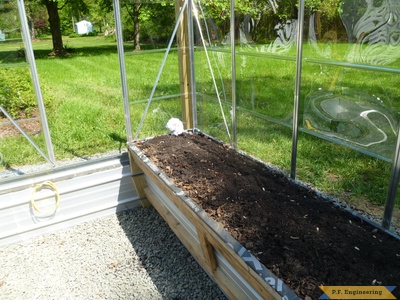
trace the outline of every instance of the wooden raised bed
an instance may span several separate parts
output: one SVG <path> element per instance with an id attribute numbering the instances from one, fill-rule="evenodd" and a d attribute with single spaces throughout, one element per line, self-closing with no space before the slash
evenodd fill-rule
<path id="1" fill-rule="evenodd" d="M 261 185 L 261 193 L 251 200 L 252 195 L 247 195 L 244 201 L 253 201 L 254 207 L 250 207 L 250 212 L 239 212 L 239 218 L 251 219 L 251 210 L 266 210 L 262 202 L 269 202 L 271 214 L 282 216 L 282 222 L 287 222 L 291 231 L 279 235 L 285 224 L 276 224 L 281 220 L 276 218 L 272 224 L 263 224 L 261 228 L 255 230 L 257 234 L 272 235 L 272 240 L 262 245 L 267 248 L 264 252 L 278 253 L 278 259 L 284 259 L 269 269 L 260 262 L 261 252 L 257 252 L 241 234 L 233 236 L 236 232 L 228 222 L 218 219 L 219 209 L 212 209 L 213 203 L 204 210 L 199 206 L 208 201 L 219 203 L 214 207 L 227 208 L 231 203 L 220 204 L 226 199 L 230 199 L 230 193 L 239 200 L 242 189 L 233 185 L 227 190 L 219 191 L 217 196 L 204 197 L 204 190 L 199 202 L 198 196 L 191 198 L 187 195 L 201 193 L 197 178 L 192 180 L 188 191 L 186 178 L 201 171 L 189 165 L 187 176 L 172 176 L 176 166 L 172 160 L 177 159 L 188 142 L 182 137 L 175 137 L 178 147 L 161 157 L 147 157 L 139 147 L 147 142 L 130 143 L 128 147 L 134 184 L 144 204 L 148 201 L 153 205 L 186 247 L 226 294 L 230 299 L 300 299 L 292 289 L 299 287 L 311 276 L 306 274 L 292 288 L 285 284 L 277 275 L 291 283 L 295 277 L 288 280 L 283 273 L 283 265 L 297 259 L 297 266 L 301 266 L 300 272 L 317 271 L 328 279 L 311 278 L 311 283 L 305 284 L 306 288 L 313 286 L 312 292 L 299 291 L 307 299 L 317 298 L 324 293 L 317 288 L 319 284 L 331 285 L 328 278 L 338 264 L 338 259 L 343 260 L 344 268 L 348 268 L 345 255 L 350 256 L 355 255 L 349 270 L 355 270 L 355 276 L 348 278 L 342 277 L 348 282 L 339 282 L 334 285 L 370 285 L 374 282 L 368 278 L 355 282 L 360 274 L 365 273 L 365 257 L 370 258 L 373 264 L 380 264 L 379 268 L 371 269 L 371 279 L 382 280 L 384 285 L 395 285 L 399 278 L 398 270 L 400 265 L 400 243 L 398 239 L 381 228 L 373 226 L 364 219 L 340 208 L 330 201 L 325 201 L 314 192 L 306 187 L 297 185 L 280 174 L 272 172 L 271 177 L 276 177 L 278 183 L 276 187 Z M 252 176 L 250 180 L 262 182 L 263 172 L 269 173 L 267 166 L 253 176 L 250 169 L 261 163 L 240 153 L 230 170 L 232 179 L 236 178 L 236 184 L 246 180 L 248 175 Z M 217 161 L 222 161 L 222 167 L 214 170 L 211 161 L 213 154 L 199 162 L 196 167 L 201 168 L 202 163 L 208 166 L 210 173 L 219 172 L 227 167 L 228 159 L 224 158 L 225 152 L 219 152 Z M 309 260 L 304 263 L 300 260 L 309 253 L 301 251 L 302 244 L 312 244 L 311 249 L 306 250 L 323 262 L 322 267 Z M 342 249 L 333 247 L 344 230 L 354 234 L 338 244 L 346 244 L 343 252 L 334 252 Z M 283 216 L 293 216 L 299 212 L 300 216 L 295 223 L 289 223 Z M 251 168 L 245 170 L 238 167 L 242 161 Z M 155 137 L 152 141 L 163 144 L 162 137 Z M 320 217 L 326 210 L 330 215 L 321 221 Z M 190 142 L 201 143 L 203 142 L 189 137 Z M 270 200 L 277 196 L 281 197 L 273 204 Z M 253 225 L 248 220 L 239 226 Z M 229 181 L 229 177 L 221 177 L 213 178 Z M 214 141 L 224 151 L 229 149 Z M 274 239 L 284 245 L 274 245 Z M 198 156 L 185 152 L 190 156 L 194 159 Z M 229 214 L 230 218 L 237 218 L 237 215 Z M 339 273 L 344 273 L 343 269 L 338 268 Z M 178 184 L 172 183 L 172 177 Z M 165 146 L 158 146 L 161 151 Z M 234 152 L 227 152 L 229 157 Z M 285 214 L 287 208 L 292 210 Z M 356 238 L 365 235 L 361 240 Z M 177 184 L 184 187 L 178 189 Z M 221 214 L 232 212 L 227 210 Z M 211 175 L 207 180 L 213 180 Z M 158 167 L 162 165 L 163 171 Z"/>
<path id="2" fill-rule="evenodd" d="M 270 271 L 258 262 L 256 258 L 235 239 L 231 236 L 216 222 L 211 218 L 189 198 L 185 196 L 183 191 L 172 184 L 169 180 L 133 143 L 128 146 L 134 184 L 140 197 L 144 198 L 142 205 L 147 206 L 147 200 L 151 203 L 190 252 L 230 299 L 299 299 L 294 292 Z"/>

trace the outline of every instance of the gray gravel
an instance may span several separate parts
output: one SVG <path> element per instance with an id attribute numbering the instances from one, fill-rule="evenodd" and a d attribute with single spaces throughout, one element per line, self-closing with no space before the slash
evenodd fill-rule
<path id="1" fill-rule="evenodd" d="M 179 299 L 227 299 L 215 283 L 211 280 L 153 208 L 136 208 L 119 214 L 85 223 L 54 233 L 45 235 L 0 249 L 0 300 L 34 299 Z"/>

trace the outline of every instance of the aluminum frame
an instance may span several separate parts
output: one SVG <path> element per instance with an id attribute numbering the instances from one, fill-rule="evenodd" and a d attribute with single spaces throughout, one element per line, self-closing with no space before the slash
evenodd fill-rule
<path id="1" fill-rule="evenodd" d="M 48 155 L 44 157 L 54 166 L 56 162 L 54 151 L 45 109 L 39 80 L 35 61 L 34 56 L 33 49 L 29 33 L 24 2 L 23 0 L 17 0 L 19 16 L 21 24 L 21 29 L 24 42 L 26 49 L 26 58 L 28 62 L 32 78 L 39 111 L 40 114 L 43 132 L 45 139 Z M 44 153 L 40 151 L 43 156 Z M 37 145 L 35 148 L 37 149 Z"/>

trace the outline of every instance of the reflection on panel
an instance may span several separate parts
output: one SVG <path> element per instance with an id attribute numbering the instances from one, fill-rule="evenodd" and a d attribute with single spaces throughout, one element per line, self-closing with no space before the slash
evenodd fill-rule
<path id="1" fill-rule="evenodd" d="M 308 29 L 305 33 L 306 39 L 308 43 L 305 47 L 304 52 L 306 57 L 313 58 L 343 61 L 348 63 L 372 65 L 391 66 L 397 67 L 396 62 L 400 57 L 400 52 L 398 49 L 400 42 L 400 3 L 395 0 L 368 1 L 354 0 L 346 0 L 344 1 L 336 1 L 336 6 L 320 11 L 313 11 L 305 16 L 305 25 Z"/>
<path id="2" fill-rule="evenodd" d="M 399 20 L 400 14 L 400 3 L 396 0 L 385 0 L 383 1 L 365 1 L 366 5 L 364 14 L 353 24 L 349 14 L 342 14 L 342 18 L 347 30 L 353 44 L 348 56 L 348 60 L 355 63 L 359 63 L 379 65 L 387 65 L 391 64 L 400 58 L 399 46 L 400 44 L 400 24 Z"/>
<path id="3" fill-rule="evenodd" d="M 345 0 L 337 3 L 338 11 L 330 17 L 319 12 L 313 13 L 306 17 L 308 24 L 308 43 L 304 47 L 305 63 L 303 73 L 303 98 L 304 116 L 302 124 L 304 128 L 334 139 L 341 143 L 359 148 L 364 152 L 390 159 L 394 156 L 399 120 L 397 113 L 399 109 L 398 103 L 400 91 L 398 87 L 398 72 L 400 53 L 400 5 L 398 1 L 389 0 L 371 1 Z"/>
<path id="4" fill-rule="evenodd" d="M 396 116 L 389 107 L 385 107 L 379 97 L 374 97 L 363 93 L 359 94 L 353 90 L 345 90 L 340 94 L 322 90 L 306 96 L 305 104 L 304 125 L 307 129 L 316 131 L 351 143 L 382 155 L 390 156 L 394 150 L 396 134 L 397 134 L 398 121 Z"/>

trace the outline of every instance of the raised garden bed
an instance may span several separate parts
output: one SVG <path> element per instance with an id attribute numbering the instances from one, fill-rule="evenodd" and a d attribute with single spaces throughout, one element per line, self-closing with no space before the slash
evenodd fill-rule
<path id="1" fill-rule="evenodd" d="M 148 198 L 172 228 L 179 226 L 170 219 L 168 208 L 160 204 L 154 194 L 146 185 L 150 182 L 156 185 L 196 228 L 200 247 L 189 241 L 185 244 L 185 233 L 181 238 L 186 246 L 221 287 L 232 298 L 240 298 L 239 291 L 228 292 L 235 287 L 228 285 L 224 274 L 220 275 L 215 253 L 224 256 L 251 287 L 264 299 L 294 299 L 298 297 L 308 299 L 317 299 L 323 294 L 318 285 L 337 285 L 344 286 L 397 285 L 400 281 L 400 242 L 398 238 L 341 207 L 310 189 L 289 179 L 282 174 L 257 161 L 203 135 L 187 133 L 179 136 L 165 135 L 134 143 L 129 148 L 135 184 L 142 196 Z M 400 297 L 400 288 L 393 290 L 395 297 Z M 145 173 L 148 183 L 140 173 Z"/>

